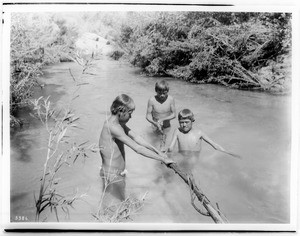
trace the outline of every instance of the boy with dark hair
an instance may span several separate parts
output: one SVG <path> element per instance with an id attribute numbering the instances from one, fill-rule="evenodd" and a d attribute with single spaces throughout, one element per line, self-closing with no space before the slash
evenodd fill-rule
<path id="1" fill-rule="evenodd" d="M 194 115 L 191 110 L 187 109 L 184 109 L 179 112 L 178 116 L 179 124 L 179 128 L 174 131 L 173 135 L 172 140 L 168 149 L 169 152 L 173 151 L 176 142 L 178 142 L 178 148 L 179 152 L 190 151 L 195 152 L 200 152 L 201 150 L 202 144 L 202 140 L 203 140 L 209 144 L 216 150 L 226 153 L 235 157 L 241 158 L 238 155 L 231 153 L 227 151 L 222 147 L 214 142 L 205 134 L 199 129 L 195 129 L 194 130 L 193 125 L 194 120 L 195 122 Z"/>
<path id="2" fill-rule="evenodd" d="M 166 134 L 169 130 L 170 124 L 170 120 L 174 119 L 176 117 L 175 104 L 173 97 L 168 94 L 169 92 L 169 87 L 168 83 L 164 80 L 159 80 L 155 85 L 155 87 L 156 95 L 152 96 L 148 101 L 146 117 L 147 121 L 149 121 L 159 132 L 162 136 L 164 140 L 161 141 L 165 142 L 166 137 Z M 164 144 L 161 143 L 161 149 Z"/>
<path id="3" fill-rule="evenodd" d="M 148 102 L 146 118 L 149 122 L 155 126 L 159 131 L 163 131 L 163 129 L 170 127 L 170 120 L 174 119 L 176 115 L 175 106 L 175 102 L 173 98 L 173 97 L 168 94 L 169 90 L 169 86 L 167 82 L 165 80 L 161 80 L 155 84 L 155 87 L 156 95 L 151 97 Z"/>
<path id="4" fill-rule="evenodd" d="M 123 188 L 125 187 L 123 178 L 125 167 L 125 151 L 124 144 L 132 149 L 139 154 L 149 158 L 161 161 L 167 164 L 173 163 L 174 161 L 167 157 L 167 155 L 159 151 L 130 129 L 126 124 L 130 119 L 132 114 L 135 109 L 135 105 L 132 99 L 127 95 L 123 94 L 117 97 L 116 97 L 112 104 L 110 110 L 112 115 L 104 122 L 99 141 L 99 147 L 102 160 L 102 167 L 100 173 L 101 177 L 106 177 L 106 180 L 113 179 L 116 184 L 116 191 L 120 196 L 121 200 L 124 200 Z M 114 186 L 108 186 L 112 188 Z"/>

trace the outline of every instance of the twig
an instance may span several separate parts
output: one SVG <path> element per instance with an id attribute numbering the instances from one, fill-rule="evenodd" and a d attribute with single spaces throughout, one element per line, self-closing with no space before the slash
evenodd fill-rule
<path id="1" fill-rule="evenodd" d="M 75 83 L 76 81 L 76 80 L 72 73 L 70 68 L 69 67 L 69 72 L 71 76 L 74 81 Z"/>
<path id="2" fill-rule="evenodd" d="M 197 207 L 196 206 L 194 202 L 195 202 L 195 195 L 193 191 L 192 190 L 192 184 L 191 177 L 189 177 L 188 180 L 190 189 L 191 201 L 192 206 L 201 214 L 205 216 L 210 216 L 210 214 L 206 211 L 204 211 Z M 203 204 L 204 196 L 203 199 L 201 203 L 202 204 Z"/>

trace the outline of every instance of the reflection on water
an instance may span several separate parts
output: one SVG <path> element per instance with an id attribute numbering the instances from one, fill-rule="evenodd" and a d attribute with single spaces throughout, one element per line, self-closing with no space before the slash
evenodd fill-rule
<path id="1" fill-rule="evenodd" d="M 101 167 L 100 174 L 100 176 L 102 180 L 102 192 L 106 192 L 105 197 L 104 203 L 102 207 L 105 209 L 105 207 L 108 207 L 111 201 L 111 198 L 115 198 L 121 202 L 125 200 L 125 191 L 126 183 L 125 176 L 120 174 L 121 173 L 109 173 L 105 172 Z"/>
<path id="2" fill-rule="evenodd" d="M 29 151 L 32 146 L 34 146 L 34 140 L 30 139 L 27 138 L 29 137 L 25 134 L 19 134 L 15 136 L 14 142 L 12 148 L 17 149 L 19 154 L 16 158 L 16 160 L 23 162 L 28 162 L 32 161 L 32 157 Z"/>
<path id="3" fill-rule="evenodd" d="M 228 150 L 240 155 L 244 158 L 239 160 L 217 151 L 204 143 L 201 152 L 170 153 L 170 157 L 174 159 L 183 171 L 193 174 L 196 183 L 213 203 L 217 202 L 231 223 L 289 223 L 290 175 L 290 98 L 286 96 L 274 96 L 263 93 L 233 90 L 213 85 L 196 85 L 166 77 L 170 86 L 170 94 L 174 97 L 177 112 L 185 107 L 191 109 L 195 116 L 195 126 L 203 131 L 213 140 Z M 82 79 L 89 84 L 79 88 L 79 96 L 72 104 L 73 111 L 80 117 L 79 122 L 80 129 L 73 130 L 70 134 L 78 143 L 87 140 L 92 143 L 98 143 L 101 129 L 112 101 L 118 94 L 125 93 L 134 99 L 136 107 L 128 126 L 159 148 L 160 139 L 155 133 L 145 118 L 148 99 L 155 93 L 154 88 L 155 82 L 162 78 L 140 76 L 137 69 L 119 62 L 107 60 L 102 60 L 97 63 L 97 76 L 90 76 Z M 211 219 L 197 213 L 190 203 L 189 187 L 170 169 L 159 162 L 141 156 L 126 148 L 126 168 L 128 172 L 126 177 L 125 194 L 138 197 L 147 193 L 145 205 L 140 213 L 132 217 L 134 222 L 151 222 L 214 223 Z M 11 135 L 11 209 L 12 221 L 16 215 L 26 215 L 30 221 L 34 221 L 34 201 L 33 195 L 37 194 L 45 156 L 47 136 L 42 126 L 31 118 L 25 112 L 19 116 L 25 116 L 29 121 L 29 125 Z M 96 153 L 84 162 L 79 161 L 71 168 L 67 168 L 59 174 L 62 179 L 58 190 L 65 194 L 70 194 L 78 190 L 88 194 L 84 201 L 77 203 L 70 213 L 70 218 L 65 218 L 63 212 L 59 212 L 63 221 L 80 222 L 94 222 L 92 215 L 96 210 L 100 200 L 103 184 L 100 175 L 101 157 Z M 37 91 L 36 97 L 51 95 L 50 99 L 58 108 L 68 104 L 74 91 L 73 81 L 69 74 L 70 67 L 74 76 L 79 76 L 80 70 L 76 64 L 64 63 L 46 68 L 42 82 L 46 89 Z M 168 146 L 173 129 L 178 128 L 178 122 L 175 118 L 171 123 L 172 127 L 166 141 Z M 55 221 L 55 217 L 49 214 L 46 221 Z M 124 194 L 117 193 L 118 198 L 123 198 Z"/>

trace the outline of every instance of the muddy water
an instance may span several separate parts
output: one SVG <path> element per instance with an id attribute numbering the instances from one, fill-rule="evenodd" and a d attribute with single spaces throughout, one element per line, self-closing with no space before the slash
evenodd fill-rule
<path id="1" fill-rule="evenodd" d="M 195 85 L 165 77 L 170 85 L 170 94 L 175 98 L 177 111 L 188 107 L 196 114 L 194 126 L 201 129 L 213 140 L 225 148 L 242 156 L 242 161 L 216 151 L 204 142 L 201 156 L 173 154 L 172 157 L 187 171 L 191 171 L 197 183 L 213 204 L 217 202 L 231 223 L 289 223 L 290 187 L 289 183 L 290 165 L 290 98 L 286 96 L 274 96 L 262 93 L 232 90 L 215 85 Z M 123 63 L 104 59 L 97 61 L 95 68 L 89 70 L 97 76 L 85 75 L 81 81 L 85 83 L 76 93 L 81 95 L 72 102 L 72 108 L 80 118 L 79 123 L 80 129 L 73 130 L 68 134 L 77 142 L 87 141 L 97 144 L 102 125 L 112 100 L 121 93 L 129 94 L 136 102 L 136 109 L 128 125 L 150 142 L 156 145 L 160 142 L 145 118 L 147 99 L 154 94 L 154 85 L 160 78 L 142 76 L 137 69 Z M 142 210 L 132 217 L 133 222 L 151 222 L 214 223 L 211 219 L 197 213 L 190 203 L 189 189 L 181 179 L 158 162 L 140 156 L 127 148 L 127 173 L 125 194 L 138 197 L 147 194 L 145 204 Z M 34 221 L 34 195 L 38 192 L 39 182 L 46 154 L 47 135 L 42 125 L 29 117 L 25 111 L 19 115 L 25 117 L 30 121 L 22 129 L 11 135 L 11 220 L 15 221 L 20 216 L 26 216 L 29 221 Z M 95 222 L 92 213 L 96 213 L 101 193 L 102 185 L 99 173 L 101 162 L 99 154 L 93 154 L 84 162 L 79 159 L 72 168 L 66 168 L 60 173 L 61 181 L 57 188 L 64 194 L 87 193 L 83 201 L 75 203 L 69 218 L 59 211 L 60 221 L 79 222 Z M 46 68 L 41 83 L 45 84 L 43 89 L 37 88 L 35 96 L 50 96 L 50 100 L 58 107 L 66 106 L 74 95 L 75 87 L 69 72 L 69 67 L 76 79 L 80 77 L 80 67 L 73 63 L 64 63 Z M 46 213 L 40 218 L 48 221 L 55 221 L 54 215 Z M 177 127 L 177 120 L 172 120 L 172 128 Z"/>

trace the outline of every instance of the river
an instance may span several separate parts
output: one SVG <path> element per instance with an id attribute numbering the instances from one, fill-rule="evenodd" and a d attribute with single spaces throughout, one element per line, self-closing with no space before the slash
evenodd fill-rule
<path id="1" fill-rule="evenodd" d="M 184 108 L 190 108 L 195 115 L 194 127 L 200 128 L 214 141 L 229 150 L 242 156 L 241 160 L 216 151 L 204 142 L 201 154 L 197 159 L 187 158 L 186 162 L 193 161 L 191 170 L 197 183 L 215 207 L 216 202 L 231 223 L 290 223 L 290 202 L 291 128 L 290 119 L 291 113 L 290 96 L 277 96 L 265 93 L 235 90 L 215 85 L 192 84 L 171 78 L 149 77 L 142 75 L 139 70 L 123 62 L 103 58 L 96 62 L 96 66 L 89 71 L 96 75 L 86 75 L 81 79 L 84 83 L 77 92 L 80 96 L 72 102 L 72 110 L 80 117 L 79 122 L 80 129 L 73 130 L 69 135 L 77 142 L 88 141 L 97 144 L 102 126 L 111 103 L 116 96 L 124 92 L 134 99 L 136 108 L 128 125 L 152 144 L 156 138 L 150 125 L 145 118 L 147 103 L 150 96 L 155 95 L 154 86 L 156 81 L 166 79 L 170 86 L 170 95 L 174 96 L 177 112 Z M 142 157 L 127 148 L 127 160 L 126 194 L 138 197 L 146 193 L 146 199 L 143 208 L 127 222 L 164 223 L 213 223 L 211 218 L 200 215 L 191 205 L 189 188 L 174 172 L 156 161 Z M 41 123 L 29 116 L 28 111 L 21 111 L 19 116 L 29 121 L 20 130 L 11 133 L 11 162 L 10 166 L 11 176 L 11 221 L 16 222 L 19 216 L 26 216 L 26 221 L 32 222 L 35 218 L 34 194 L 37 195 L 44 162 L 46 157 L 46 149 L 47 135 Z M 101 163 L 100 154 L 94 153 L 84 161 L 78 160 L 71 168 L 66 168 L 60 173 L 61 181 L 57 188 L 65 194 L 71 194 L 76 191 L 87 194 L 83 201 L 76 202 L 68 218 L 59 210 L 60 220 L 68 222 L 96 222 L 92 214 L 96 212 L 101 194 L 102 184 L 99 174 Z M 50 101 L 57 107 L 67 106 L 74 93 L 74 82 L 69 72 L 69 67 L 75 78 L 79 78 L 82 69 L 77 64 L 68 62 L 46 67 L 40 82 L 46 86 L 36 89 L 34 97 L 50 96 Z M 43 220 L 56 222 L 54 214 L 43 214 Z M 180 163 L 183 157 L 174 152 L 173 157 Z M 178 126 L 177 118 L 171 121 L 173 129 Z"/>

